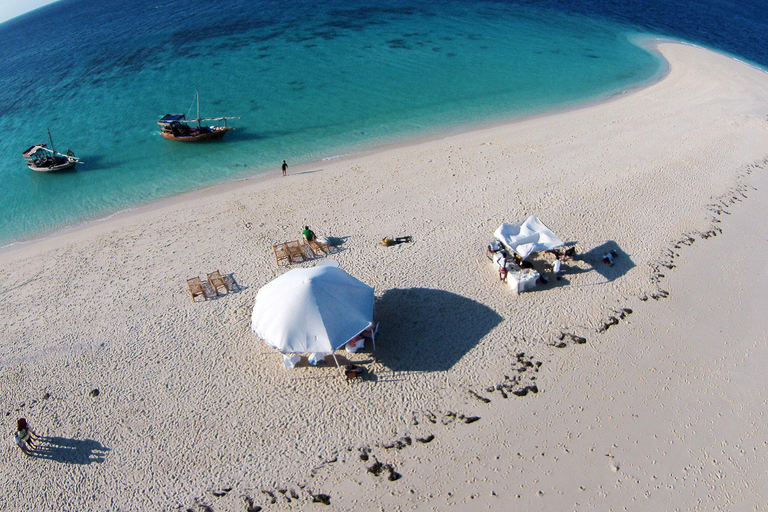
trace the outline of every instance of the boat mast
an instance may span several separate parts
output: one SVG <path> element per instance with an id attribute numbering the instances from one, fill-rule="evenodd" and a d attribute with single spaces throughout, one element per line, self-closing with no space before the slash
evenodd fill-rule
<path id="1" fill-rule="evenodd" d="M 197 117 L 198 128 L 201 128 L 200 117 L 200 105 L 199 94 L 199 90 L 196 90 L 197 110 L 197 114 L 196 119 Z"/>
<path id="2" fill-rule="evenodd" d="M 52 161 L 54 166 L 56 163 L 56 154 L 49 128 L 47 129 L 49 137 L 49 141 L 51 145 L 52 155 Z"/>

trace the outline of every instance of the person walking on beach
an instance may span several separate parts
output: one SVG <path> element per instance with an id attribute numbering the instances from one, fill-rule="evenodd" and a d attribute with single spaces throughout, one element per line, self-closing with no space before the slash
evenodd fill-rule
<path id="1" fill-rule="evenodd" d="M 283 160 L 282 167 L 282 176 L 286 176 L 288 167 L 286 160 Z"/>
<path id="2" fill-rule="evenodd" d="M 15 436 L 15 442 L 22 450 L 26 454 L 35 449 L 34 440 L 39 438 L 30 428 L 25 418 L 19 418 L 17 422 L 17 430 Z"/>

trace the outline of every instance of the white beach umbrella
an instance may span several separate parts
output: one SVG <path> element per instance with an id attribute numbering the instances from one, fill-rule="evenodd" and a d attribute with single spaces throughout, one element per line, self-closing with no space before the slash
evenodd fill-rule
<path id="1" fill-rule="evenodd" d="M 252 315 L 252 328 L 266 343 L 285 353 L 326 353 L 334 351 L 371 325 L 373 315 L 374 289 L 335 266 L 318 266 L 291 270 L 261 288 L 257 295 Z"/>

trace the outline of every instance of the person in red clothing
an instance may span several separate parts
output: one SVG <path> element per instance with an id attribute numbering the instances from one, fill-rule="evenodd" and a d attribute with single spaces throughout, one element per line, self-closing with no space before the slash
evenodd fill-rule
<path id="1" fill-rule="evenodd" d="M 17 431 L 15 435 L 15 442 L 26 454 L 35 449 L 34 441 L 38 438 L 37 434 L 29 426 L 25 418 L 21 418 L 17 420 Z"/>

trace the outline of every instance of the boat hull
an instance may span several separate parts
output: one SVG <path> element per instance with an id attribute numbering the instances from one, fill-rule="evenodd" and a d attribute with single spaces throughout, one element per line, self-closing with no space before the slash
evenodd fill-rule
<path id="1" fill-rule="evenodd" d="M 228 132 L 234 128 L 231 127 L 210 127 L 210 130 L 203 133 L 193 133 L 189 135 L 176 135 L 168 131 L 161 131 L 161 135 L 165 138 L 171 140 L 189 142 L 198 142 L 221 139 Z"/>
<path id="2" fill-rule="evenodd" d="M 73 158 L 57 158 L 55 163 L 52 165 L 44 165 L 40 166 L 33 163 L 28 163 L 27 165 L 29 169 L 38 172 L 52 172 L 68 170 L 74 168 L 78 161 L 77 159 Z"/>

